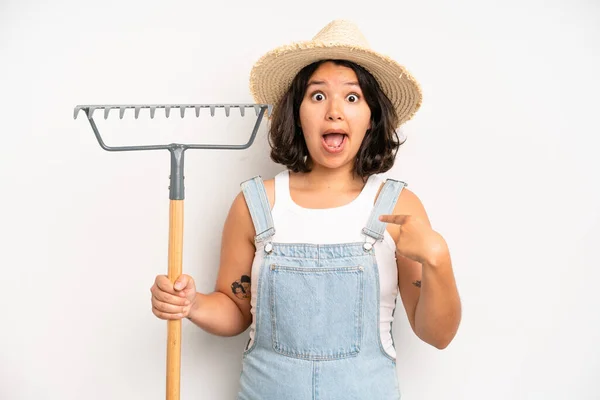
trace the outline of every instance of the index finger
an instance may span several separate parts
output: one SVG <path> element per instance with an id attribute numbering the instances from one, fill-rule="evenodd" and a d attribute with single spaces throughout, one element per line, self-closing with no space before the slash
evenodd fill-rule
<path id="1" fill-rule="evenodd" d="M 398 225 L 402 225 L 405 221 L 407 216 L 403 215 L 380 215 L 379 220 L 383 222 L 396 224 Z"/>

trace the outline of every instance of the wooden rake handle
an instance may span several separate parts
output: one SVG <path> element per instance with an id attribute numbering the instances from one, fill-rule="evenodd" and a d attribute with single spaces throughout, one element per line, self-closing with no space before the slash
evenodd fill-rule
<path id="1" fill-rule="evenodd" d="M 170 200 L 169 225 L 168 273 L 168 277 L 173 284 L 181 274 L 182 270 L 183 238 L 183 222 L 184 200 Z M 180 400 L 180 378 L 181 356 L 181 319 L 176 320 L 168 320 L 167 358 L 166 400 Z"/>

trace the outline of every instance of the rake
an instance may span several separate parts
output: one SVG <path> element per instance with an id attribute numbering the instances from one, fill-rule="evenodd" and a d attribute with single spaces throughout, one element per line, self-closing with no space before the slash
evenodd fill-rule
<path id="1" fill-rule="evenodd" d="M 169 214 L 168 271 L 169 280 L 173 283 L 182 274 L 183 237 L 184 171 L 184 155 L 186 150 L 202 149 L 221 150 L 241 150 L 249 148 L 253 143 L 265 112 L 270 116 L 273 106 L 265 104 L 156 104 L 154 105 L 77 105 L 74 110 L 74 119 L 77 119 L 79 112 L 84 111 L 98 142 L 103 149 L 109 151 L 125 151 L 168 150 L 171 155 L 170 159 Z M 174 143 L 162 145 L 123 146 L 117 147 L 107 146 L 102 139 L 93 117 L 95 111 L 103 111 L 106 120 L 111 110 L 119 110 L 119 119 L 123 119 L 126 109 L 134 109 L 135 120 L 138 119 L 141 109 L 148 109 L 152 120 L 157 109 L 164 109 L 166 118 L 169 118 L 171 109 L 179 110 L 181 118 L 184 118 L 186 110 L 190 109 L 194 110 L 197 118 L 203 108 L 210 110 L 210 115 L 215 116 L 216 109 L 224 108 L 225 114 L 228 118 L 232 109 L 238 108 L 243 118 L 246 113 L 246 109 L 254 109 L 257 118 L 249 140 L 245 143 L 236 145 L 226 144 L 186 144 Z M 166 400 L 180 400 L 181 342 L 181 320 L 168 320 L 166 388 Z"/>

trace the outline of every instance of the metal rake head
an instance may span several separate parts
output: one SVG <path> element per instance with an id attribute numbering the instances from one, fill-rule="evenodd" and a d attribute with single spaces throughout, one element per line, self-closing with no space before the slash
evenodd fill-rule
<path id="1" fill-rule="evenodd" d="M 272 111 L 272 106 L 267 104 L 144 104 L 146 105 L 77 105 L 74 110 L 74 120 L 82 109 L 86 115 L 98 142 L 103 149 L 109 151 L 130 151 L 167 149 L 171 152 L 170 198 L 174 200 L 180 200 L 184 198 L 183 174 L 184 152 L 188 149 L 213 149 L 236 150 L 247 149 L 252 145 L 265 112 L 270 116 Z M 105 119 L 107 119 L 111 110 L 119 110 L 119 118 L 123 119 L 126 109 L 133 109 L 137 120 L 142 109 L 149 109 L 151 119 L 155 116 L 156 109 L 165 109 L 165 117 L 169 118 L 171 109 L 179 109 L 181 118 L 184 118 L 186 109 L 194 109 L 197 118 L 202 108 L 209 109 L 211 116 L 215 116 L 215 110 L 222 107 L 225 111 L 225 116 L 229 117 L 232 108 L 238 108 L 243 118 L 247 108 L 254 109 L 257 117 L 250 139 L 246 143 L 237 145 L 215 144 L 188 144 L 174 143 L 162 145 L 118 146 L 108 146 L 103 141 L 93 117 L 96 110 L 103 110 Z"/>
<path id="2" fill-rule="evenodd" d="M 265 112 L 270 116 L 272 111 L 272 106 L 267 104 L 141 104 L 137 105 L 77 105 L 74 110 L 74 120 L 78 117 L 80 111 L 83 110 L 87 116 L 93 131 L 101 147 L 108 151 L 122 151 L 145 150 L 170 149 L 174 147 L 181 147 L 185 149 L 222 149 L 231 150 L 248 148 L 253 142 Z M 107 119 L 111 110 L 119 110 L 119 119 L 123 118 L 127 109 L 133 109 L 135 117 L 137 120 L 142 109 L 149 109 L 150 116 L 153 120 L 157 109 L 165 109 L 165 117 L 169 118 L 171 109 L 179 109 L 181 118 L 184 118 L 186 109 L 194 109 L 196 117 L 199 117 L 201 108 L 209 109 L 211 116 L 215 117 L 215 110 L 222 107 L 225 111 L 225 116 L 229 117 L 232 108 L 238 108 L 242 117 L 244 117 L 247 108 L 254 109 L 257 119 L 251 137 L 247 143 L 239 145 L 211 144 L 179 144 L 157 145 L 129 146 L 118 146 L 120 147 L 109 146 L 104 143 L 94 120 L 94 111 L 103 109 L 104 119 Z"/>

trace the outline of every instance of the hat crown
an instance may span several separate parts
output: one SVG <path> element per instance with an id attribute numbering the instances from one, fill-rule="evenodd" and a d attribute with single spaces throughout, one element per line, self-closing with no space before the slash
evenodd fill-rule
<path id="1" fill-rule="evenodd" d="M 313 42 L 319 42 L 337 44 L 341 44 L 355 47 L 370 48 L 368 42 L 364 36 L 353 22 L 345 20 L 334 20 L 327 25 L 316 34 L 313 38 Z"/>

